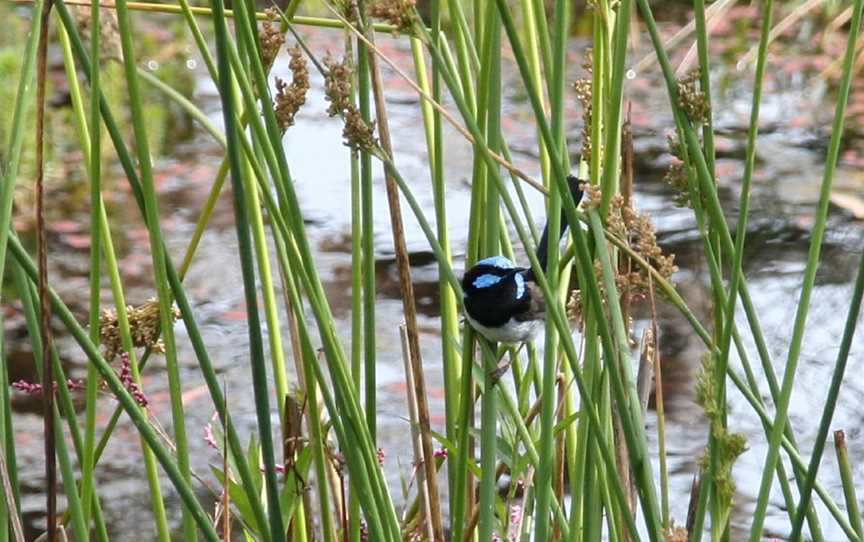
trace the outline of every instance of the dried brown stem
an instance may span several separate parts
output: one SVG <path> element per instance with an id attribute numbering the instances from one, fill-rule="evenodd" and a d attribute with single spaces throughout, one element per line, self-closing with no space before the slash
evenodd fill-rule
<path id="1" fill-rule="evenodd" d="M 622 128 L 622 161 L 621 192 L 625 208 L 632 207 L 632 203 L 634 176 L 634 161 L 633 138 L 630 119 L 631 115 L 630 103 L 628 102 L 627 118 Z M 629 325 L 631 310 L 631 303 L 632 297 L 629 282 L 621 289 L 620 300 L 621 310 L 625 325 Z M 632 271 L 632 260 L 624 253 L 619 253 L 619 272 L 627 277 Z"/>
<path id="2" fill-rule="evenodd" d="M 410 358 L 414 375 L 414 387 L 422 448 L 422 458 L 431 515 L 428 519 L 432 526 L 433 542 L 444 542 L 444 535 L 437 483 L 437 472 L 435 464 L 428 404 L 419 341 L 419 332 L 416 313 L 416 306 L 398 188 L 395 177 L 388 165 L 385 169 L 385 182 L 397 267 L 398 269 Z M 368 56 L 372 87 L 377 119 L 380 146 L 392 163 L 393 156 L 388 118 L 380 68 L 377 55 L 370 50 Z M 368 42 L 370 49 L 374 50 L 374 38 L 371 32 L 363 40 Z"/>
<path id="3" fill-rule="evenodd" d="M 36 131 L 36 178 L 35 182 L 38 274 L 38 292 L 40 304 L 40 331 L 42 338 L 42 389 L 47 391 L 43 394 L 43 422 L 46 482 L 46 529 L 48 542 L 54 542 L 56 538 L 56 486 L 57 482 L 54 422 L 54 378 L 51 354 L 52 340 L 50 324 L 51 316 L 51 306 L 47 281 L 47 254 L 44 209 L 44 153 L 45 91 L 47 64 L 47 50 L 50 15 L 54 0 L 45 0 L 42 9 L 41 29 L 37 52 L 37 108 Z"/>
<path id="4" fill-rule="evenodd" d="M 694 476 L 691 486 L 690 497 L 688 505 L 688 511 L 686 523 L 686 529 L 688 533 L 692 532 L 695 522 L 695 518 L 698 505 L 699 495 L 701 491 L 702 480 L 702 471 L 701 468 Z"/>
<path id="5" fill-rule="evenodd" d="M 425 483 L 425 470 L 420 467 L 423 460 L 423 453 L 420 435 L 418 428 L 419 423 L 415 391 L 416 387 L 414 368 L 410 356 L 410 344 L 405 324 L 399 326 L 403 358 L 406 377 L 408 411 L 411 427 L 412 445 L 417 471 L 418 495 L 420 508 L 423 512 L 425 521 L 422 522 L 426 529 L 426 537 L 431 540 L 434 536 L 430 520 L 431 512 L 428 494 L 428 487 Z"/>

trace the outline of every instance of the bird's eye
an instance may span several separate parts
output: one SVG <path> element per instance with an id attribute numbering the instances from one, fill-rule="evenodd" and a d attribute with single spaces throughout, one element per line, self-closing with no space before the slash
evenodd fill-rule
<path id="1" fill-rule="evenodd" d="M 476 278 L 473 282 L 473 287 L 480 289 L 489 287 L 494 285 L 501 281 L 501 277 L 491 274 L 483 274 Z"/>

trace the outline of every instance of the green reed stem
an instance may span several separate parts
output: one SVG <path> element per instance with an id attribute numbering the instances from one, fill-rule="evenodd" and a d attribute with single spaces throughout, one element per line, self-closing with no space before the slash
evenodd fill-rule
<path id="1" fill-rule="evenodd" d="M 424 100 L 421 105 L 425 127 L 436 222 L 436 234 L 442 249 L 443 263 L 439 261 L 439 296 L 441 320 L 441 339 L 445 401 L 446 437 L 451 440 L 455 439 L 457 434 L 456 424 L 459 405 L 459 375 L 461 371 L 461 361 L 458 350 L 453 343 L 458 340 L 459 330 L 456 292 L 447 281 L 444 268 L 452 265 L 452 251 L 450 246 L 445 194 L 443 126 L 440 113 Z M 430 88 L 421 41 L 413 37 L 411 41 L 414 61 L 419 86 L 437 101 L 441 99 L 441 82 L 437 66 L 432 64 L 432 84 Z M 439 44 L 443 38 L 441 31 L 441 11 L 440 0 L 432 0 L 431 5 L 431 38 Z M 455 474 L 452 469 L 448 469 L 448 484 L 451 503 L 454 492 Z"/>
<path id="2" fill-rule="evenodd" d="M 280 502 L 276 474 L 266 374 L 262 337 L 257 305 L 257 297 L 252 249 L 245 199 L 245 192 L 248 181 L 243 170 L 238 140 L 234 116 L 234 90 L 231 83 L 231 72 L 227 51 L 228 32 L 221 0 L 215 0 L 211 2 L 214 10 L 214 24 L 216 36 L 220 94 L 226 131 L 227 152 L 229 157 L 234 200 L 234 209 L 244 287 L 244 292 L 248 322 L 251 363 L 257 418 L 264 464 L 270 534 L 272 540 L 280 540 L 286 535 L 280 512 Z M 242 2 L 237 6 L 242 13 L 243 7 Z"/>
<path id="3" fill-rule="evenodd" d="M 77 460 L 81 461 L 83 457 L 80 432 L 65 377 L 56 348 L 51 348 L 52 366 L 56 376 L 58 401 L 54 405 L 54 424 L 53 429 L 56 435 L 58 463 L 60 467 L 67 504 L 66 514 L 70 517 L 76 539 L 86 540 L 88 531 L 72 463 L 61 420 L 61 412 L 68 422 L 70 430 L 79 453 Z M 43 359 L 42 338 L 38 319 L 39 309 L 38 296 L 35 286 L 27 284 L 26 280 L 16 280 L 25 316 L 25 323 L 32 346 L 37 376 L 41 380 L 43 368 Z M 104 522 L 98 521 L 97 524 L 104 526 Z M 13 273 L 20 274 L 14 269 L 17 265 L 13 267 Z"/>
<path id="4" fill-rule="evenodd" d="M 699 198 L 695 190 L 691 189 L 691 200 L 695 202 L 694 209 L 700 234 L 704 244 L 714 296 L 719 307 L 726 307 L 727 299 L 723 288 L 719 260 L 716 254 L 717 247 L 712 244 L 712 236 L 707 229 Z M 701 529 L 707 509 L 704 504 L 710 494 L 714 494 L 713 478 L 705 477 L 701 486 L 699 501 L 701 503 L 695 514 L 693 535 L 699 539 L 702 533 Z M 733 337 L 743 366 L 748 378 L 748 383 L 752 390 L 758 390 L 758 385 L 753 377 L 746 351 L 741 343 L 734 319 L 731 321 Z M 782 463 L 778 463 L 777 474 L 791 521 L 794 516 L 794 504 L 789 486 L 789 478 L 785 473 L 785 468 Z M 777 396 L 776 385 L 767 351 L 759 350 L 760 360 L 765 368 L 773 398 Z M 808 513 L 808 520 L 812 526 L 818 525 L 818 519 L 815 515 L 815 511 L 811 509 Z M 751 326 L 758 341 L 759 333 L 758 322 L 753 315 Z M 787 423 L 786 437 L 794 444 L 794 437 Z M 746 284 L 742 281 L 741 288 L 742 298 L 746 299 Z M 715 442 L 713 432 L 709 438 L 709 445 L 714 446 Z M 715 375 L 715 378 L 725 380 L 724 375 Z M 715 514 L 715 518 L 719 518 L 722 513 L 718 510 Z M 691 186 L 695 186 L 696 180 L 690 179 Z M 713 354 L 719 359 L 721 354 L 717 351 Z M 731 373 L 727 363 L 726 372 Z M 718 519 L 714 523 L 724 523 Z"/>
<path id="5" fill-rule="evenodd" d="M 275 152 L 277 181 L 276 188 L 298 245 L 288 245 L 293 268 L 299 270 L 318 324 L 334 387 L 339 390 L 336 402 L 330 405 L 340 409 L 339 414 L 346 422 L 352 434 L 341 432 L 340 439 L 353 476 L 358 476 L 358 469 L 363 469 L 362 475 L 369 485 L 361 488 L 361 503 L 368 517 L 373 513 L 385 522 L 374 525 L 370 519 L 370 530 L 385 533 L 394 538 L 398 538 L 398 528 L 392 503 L 373 444 L 348 371 L 343 350 L 333 326 L 333 320 L 320 280 L 314 271 L 315 267 L 308 241 L 303 232 L 304 227 L 283 151 L 279 145 L 279 152 Z M 261 100 L 267 131 L 273 141 L 278 141 L 278 131 L 271 101 Z M 259 62 L 253 58 L 253 70 L 258 88 L 266 91 L 267 85 Z M 248 21 L 238 25 L 244 40 L 249 43 L 254 39 L 248 26 Z M 237 10 L 242 18 L 244 10 Z M 229 51 L 234 55 L 228 41 Z M 243 82 L 240 76 L 241 89 Z M 326 391 L 322 385 L 322 393 Z"/>
<path id="6" fill-rule="evenodd" d="M 37 45 L 41 31 L 42 7 L 43 0 L 37 0 L 33 6 L 31 27 L 23 55 L 23 60 L 17 88 L 14 108 L 9 133 L 9 139 L 4 156 L 5 160 L 0 165 L 2 200 L 0 200 L 0 276 L 4 274 L 9 230 L 8 226 L 11 219 L 14 192 L 18 174 L 25 130 L 24 121 L 32 104 Z M 1 333 L 0 335 L 0 341 L 4 341 Z"/>
<path id="7" fill-rule="evenodd" d="M 83 504 L 82 519 L 85 525 L 89 525 L 91 505 L 94 499 L 94 472 L 95 466 L 93 451 L 95 436 L 96 403 L 99 380 L 95 367 L 88 366 L 85 400 L 85 442 L 80 459 L 82 467 L 81 500 Z M 100 274 L 98 206 L 92 206 L 94 197 L 101 202 L 99 187 L 99 166 L 96 166 L 95 175 L 91 175 L 91 193 L 91 223 L 90 298 L 89 323 L 91 340 L 98 344 L 99 338 L 99 314 Z M 72 56 L 68 35 L 62 27 L 58 30 L 63 52 L 64 64 L 76 123 L 85 129 L 78 131 L 82 140 L 88 137 L 86 116 Z M 90 159 L 87 165 L 89 172 L 94 170 L 92 155 L 84 154 Z M 99 128 L 97 107 L 95 124 L 91 119 L 91 126 Z M 95 145 L 98 150 L 100 145 L 91 139 L 89 146 Z M 94 28 L 98 28 L 99 19 L 97 13 Z M 100 10 L 91 8 L 91 15 Z M 98 88 L 98 74 L 95 87 Z"/>
<path id="8" fill-rule="evenodd" d="M 244 175 L 243 179 L 251 229 L 255 259 L 260 276 L 261 288 L 265 314 L 276 395 L 276 404 L 284 435 L 285 423 L 284 401 L 288 394 L 288 386 L 285 359 L 281 336 L 281 329 L 273 284 L 268 245 L 264 228 L 264 222 L 257 188 L 250 174 L 252 169 L 251 161 L 254 160 L 254 152 L 247 152 L 243 159 Z M 260 146 L 260 141 L 252 140 Z M 241 108 L 238 102 L 237 109 Z"/>
<path id="9" fill-rule="evenodd" d="M 602 195 L 601 209 L 607 212 L 612 196 L 619 192 L 619 184 L 621 161 L 622 112 L 623 108 L 624 80 L 627 45 L 631 20 L 631 12 L 632 0 L 623 0 L 619 3 L 618 10 L 614 14 L 615 25 L 610 42 L 612 49 L 612 61 L 610 79 L 608 90 L 609 96 L 609 101 L 607 105 L 608 113 L 602 118 L 605 126 L 605 137 L 603 158 Z M 607 11 L 607 18 L 613 17 L 613 13 L 611 9 Z M 594 115 L 592 111 L 592 120 Z"/>
<path id="10" fill-rule="evenodd" d="M 859 263 L 858 273 L 849 306 L 848 314 L 835 365 L 825 402 L 819 427 L 811 454 L 805 482 L 801 494 L 798 512 L 794 520 L 790 540 L 797 540 L 801 533 L 803 522 L 803 517 L 801 510 L 809 506 L 812 490 L 824 450 L 830 426 L 843 380 L 853 338 L 856 330 L 861 308 L 862 298 L 864 294 L 864 252 Z M 852 521 L 853 526 L 857 525 L 856 532 L 862 536 L 860 516 L 857 521 Z M 849 501 L 847 496 L 847 507 Z"/>
<path id="11" fill-rule="evenodd" d="M 478 536 L 480 540 L 491 540 L 495 531 L 495 517 L 497 493 L 495 475 L 498 453 L 498 407 L 497 396 L 494 392 L 497 356 L 487 354 L 482 356 L 484 390 L 481 403 L 480 465 L 481 469 L 479 504 Z M 500 21 L 493 2 L 476 2 L 484 7 L 484 22 L 482 28 L 484 35 L 482 40 L 481 73 L 478 95 L 481 99 L 478 103 L 479 120 L 484 123 L 487 147 L 494 152 L 499 152 L 501 145 L 500 127 L 501 101 L 501 36 Z M 484 203 L 483 253 L 487 255 L 499 254 L 500 244 L 499 196 L 496 185 L 488 181 L 489 171 L 485 168 L 480 168 L 485 190 Z"/>
<path id="12" fill-rule="evenodd" d="M 649 270 L 655 283 L 663 290 L 664 294 L 689 321 L 694 330 L 711 352 L 719 357 L 719 350 L 708 333 L 687 308 L 677 292 L 646 262 L 613 236 L 607 235 L 607 239 L 623 251 L 641 267 Z M 771 422 L 765 411 L 758 384 L 749 374 L 749 364 L 746 351 L 734 326 L 733 337 L 743 366 L 748 372 L 749 390 L 731 368 L 727 367 L 727 373 L 729 377 L 760 417 L 766 434 L 770 434 Z M 817 482 L 816 489 L 826 507 L 847 535 L 853 532 L 836 505 L 824 489 Z M 803 463 L 798 455 L 793 435 L 787 430 L 783 443 L 796 471 L 796 480 L 804 476 Z M 708 267 L 713 281 L 720 283 L 720 272 L 718 263 L 710 246 L 706 252 L 708 256 Z M 782 463 L 778 463 L 778 477 L 784 496 L 791 495 L 788 485 L 788 477 L 785 473 Z M 700 506 L 697 510 L 695 527 L 699 527 L 704 516 L 704 506 Z M 726 304 L 725 293 L 721 288 L 718 292 L 718 299 L 722 306 Z M 770 358 L 759 349 L 763 365 L 771 363 Z M 790 523 L 794 514 L 793 509 L 794 503 L 787 498 L 787 505 L 790 509 Z M 693 536 L 699 537 L 702 529 L 694 527 Z M 742 298 L 746 300 L 746 286 L 742 282 Z M 770 384 L 773 373 L 766 370 Z M 808 512 L 808 521 L 812 523 L 811 508 Z M 711 478 L 705 478 L 703 484 L 711 484 Z M 699 226 L 705 239 L 704 225 Z M 778 395 L 772 388 L 772 396 Z M 701 493 L 707 497 L 707 489 Z"/>
<path id="13" fill-rule="evenodd" d="M 9 137 L 0 166 L 0 224 L 0 276 L 4 276 L 10 223 L 24 137 L 26 132 L 24 122 L 32 105 L 37 46 L 41 33 L 43 0 L 37 0 L 34 4 L 31 13 L 32 20 L 28 37 L 23 53 L 23 57 L 9 130 Z M 0 418 L 0 437 L 2 441 L 15 496 L 15 510 L 7 511 L 13 504 L 6 501 L 5 490 L 0 501 L 3 505 L 0 514 L 0 531 L 6 536 L 9 532 L 9 513 L 17 513 L 20 509 L 20 495 L 18 489 L 14 434 L 12 423 L 7 365 L 3 363 L 0 393 L 0 403 L 3 407 L 3 412 Z M 5 355 L 5 337 L 0 333 L 0 354 Z M 0 313 L 0 325 L 4 318 Z"/>
<path id="14" fill-rule="evenodd" d="M 735 372 L 727 365 L 727 375 L 733 382 L 759 416 L 766 434 L 771 433 L 771 421 L 766 413 L 759 386 L 750 374 L 747 353 L 736 330 L 733 326 L 733 336 L 738 354 L 745 369 L 748 373 L 748 385 L 744 384 Z M 694 330 L 713 354 L 719 356 L 719 348 L 715 345 L 708 332 L 693 317 L 676 292 L 652 269 L 652 279 L 664 290 L 664 294 L 689 320 Z M 783 446 L 790 458 L 796 473 L 796 480 L 804 478 L 803 462 L 798 454 L 793 435 L 788 430 L 784 437 Z M 816 490 L 826 507 L 847 535 L 853 532 L 838 508 L 824 489 L 817 482 Z M 714 281 L 720 282 L 719 264 L 710 249 L 706 252 L 708 259 L 708 267 Z M 792 496 L 788 486 L 789 481 L 782 463 L 777 463 L 778 480 L 785 496 Z M 627 255 L 641 266 L 648 266 L 647 262 L 641 261 L 641 257 L 634 254 Z M 697 511 L 696 524 L 697 528 L 704 517 L 704 507 Z M 725 292 L 721 289 L 718 293 L 718 299 L 722 306 L 726 304 Z M 791 522 L 794 515 L 794 502 L 787 498 Z M 622 250 L 627 250 L 615 237 L 606 237 Z M 812 507 L 808 512 L 808 521 L 813 525 Z M 694 529 L 693 536 L 701 536 L 701 529 Z M 711 478 L 705 478 L 703 484 L 711 484 Z M 772 395 L 776 396 L 778 392 L 772 391 Z M 800 487 L 804 480 L 798 481 Z M 768 372 L 769 377 L 774 373 Z M 708 495 L 704 490 L 703 495 Z"/>
<path id="15" fill-rule="evenodd" d="M 132 39 L 133 33 L 126 0 L 120 0 L 116 3 L 118 21 L 131 114 L 136 143 L 141 182 L 145 204 L 156 286 L 168 377 L 174 434 L 177 451 L 178 466 L 187 483 L 191 483 L 191 477 L 182 393 L 173 326 L 171 292 L 165 267 L 166 257 L 160 222 L 159 209 L 153 176 L 150 151 L 144 117 L 143 104 L 140 93 Z M 184 537 L 189 542 L 197 540 L 194 519 L 189 509 L 184 509 L 183 516 Z M 92 59 L 94 66 L 97 59 Z"/>
<path id="16" fill-rule="evenodd" d="M 758 57 L 754 82 L 753 96 L 745 157 L 744 171 L 739 202 L 739 209 L 732 266 L 727 303 L 724 310 L 722 322 L 718 322 L 718 326 L 722 326 L 720 345 L 721 354 L 718 358 L 715 377 L 718 389 L 719 401 L 725 412 L 726 398 L 726 380 L 725 376 L 729 358 L 734 317 L 740 282 L 743 278 L 743 259 L 749 212 L 750 195 L 755 162 L 755 153 L 758 134 L 760 108 L 763 82 L 767 57 L 767 49 L 773 14 L 773 0 L 768 0 L 762 4 L 762 21 Z M 713 498 L 714 506 L 712 528 L 716 540 L 727 527 L 728 516 L 731 511 L 727 503 L 721 503 L 715 482 Z M 710 460 L 712 476 L 717 480 L 720 457 L 720 452 L 716 448 L 716 436 L 712 430 L 710 441 L 714 448 Z M 706 145 L 706 156 L 710 154 Z M 725 419 L 720 422 L 725 424 Z"/>
<path id="17" fill-rule="evenodd" d="M 715 169 L 715 154 L 712 101 L 711 96 L 710 71 L 708 37 L 705 13 L 705 0 L 694 0 L 694 17 L 697 45 L 697 53 L 700 72 L 700 90 L 703 94 L 709 113 L 702 130 L 705 156 L 709 171 L 713 173 Z M 755 79 L 761 85 L 762 76 L 757 75 Z M 760 34 L 760 45 L 763 43 Z M 759 68 L 757 62 L 757 73 Z M 754 95 L 756 94 L 754 86 Z"/>
<path id="18" fill-rule="evenodd" d="M 117 375 L 101 355 L 61 298 L 51 289 L 49 293 L 51 297 L 52 308 L 91 361 L 96 365 L 110 390 L 123 405 L 125 410 L 143 438 L 154 452 L 161 465 L 178 492 L 185 507 L 189 509 L 207 540 L 218 542 L 219 538 L 208 517 L 198 502 L 190 485 L 186 481 L 173 456 L 161 442 L 161 438 L 153 428 L 128 391 L 124 388 Z M 31 283 L 35 283 L 37 276 L 36 267 L 17 238 L 10 236 L 9 245 L 11 253 L 23 269 Z"/>
<path id="19" fill-rule="evenodd" d="M 106 269 L 109 274 L 123 349 L 129 354 L 133 378 L 140 386 L 141 382 L 136 361 L 126 305 L 106 212 L 100 195 L 98 204 L 90 211 L 98 221 L 97 229 L 106 260 Z M 142 453 L 157 533 L 160 540 L 168 540 L 170 532 L 155 458 L 142 439 Z M 94 157 L 89 129 L 86 120 L 76 75 L 70 75 L 68 79 L 72 101 L 82 152 L 89 173 Z M 98 446 L 93 447 L 89 465 L 95 470 L 105 444 L 110 436 L 117 418 L 107 425 Z M 73 70 L 68 34 L 64 28 L 61 32 L 67 71 Z M 93 334 L 93 329 L 98 330 L 98 312 L 96 326 L 91 322 L 91 339 L 95 344 L 99 344 L 99 334 Z M 89 393 L 90 371 L 96 369 L 88 366 L 88 395 Z M 94 378 L 97 385 L 101 382 L 97 372 Z M 98 96 L 98 87 L 94 87 L 92 93 Z M 90 505 L 89 499 L 84 499 L 84 503 Z M 96 264 L 95 269 L 99 272 L 100 266 Z M 118 412 L 122 412 L 122 407 L 118 407 Z M 104 530 L 104 525 L 96 527 Z"/>
<path id="20" fill-rule="evenodd" d="M 254 488 L 251 472 L 242 447 L 232 422 L 226 416 L 223 407 L 225 403 L 220 383 L 208 354 L 193 314 L 192 308 L 170 259 L 166 259 L 166 269 L 171 288 L 175 296 L 191 342 L 215 406 L 228 436 L 231 450 L 238 467 L 244 490 L 251 498 L 251 505 L 260 525 L 267 523 L 258 493 Z M 141 186 L 131 158 L 110 109 L 103 95 L 100 99 L 100 109 L 104 123 L 117 153 L 118 158 L 140 209 L 146 220 Z M 72 41 L 73 51 L 85 74 L 89 76 L 90 70 L 90 61 L 70 14 L 62 0 L 55 0 L 55 7 Z M 109 270 L 116 269 L 116 264 L 111 264 L 110 236 L 103 240 Z M 112 288 L 115 288 L 115 302 L 119 299 L 115 285 L 120 282 L 112 274 Z M 97 459 L 110 431 L 106 429 L 106 434 L 97 449 Z M 107 231 L 107 219 L 103 219 L 103 238 Z M 121 310 L 118 306 L 118 319 L 122 325 Z M 116 413 L 108 427 L 116 423 Z M 132 363 L 133 376 L 138 367 Z M 18 256 L 26 259 L 27 255 L 22 252 Z M 28 265 L 32 268 L 32 262 L 28 261 Z"/>
<path id="21" fill-rule="evenodd" d="M 369 152 L 360 152 L 360 208 L 361 244 L 362 296 L 364 395 L 366 421 L 371 436 L 375 441 L 377 433 L 377 379 L 376 375 L 377 367 L 375 316 L 376 287 L 375 270 L 373 178 L 372 157 Z M 356 42 L 357 70 L 357 97 L 359 110 L 364 121 L 368 124 L 372 123 L 371 102 L 371 79 L 367 44 L 359 38 Z M 360 9 L 361 17 L 365 17 L 364 9 Z M 365 5 L 362 0 L 358 4 L 361 8 Z M 368 24 L 366 20 L 362 19 L 364 25 Z M 361 295 L 359 290 L 354 295 Z"/>
<path id="22" fill-rule="evenodd" d="M 542 374 L 541 397 L 539 461 L 537 466 L 535 508 L 536 531 L 539 541 L 551 538 L 550 516 L 549 512 L 553 486 L 552 482 L 556 459 L 553 431 L 556 413 L 555 391 L 558 374 L 558 339 L 554 328 L 546 328 Z M 569 1 L 557 0 L 555 4 L 555 29 L 553 45 L 549 102 L 551 107 L 552 141 L 545 140 L 546 150 L 557 169 L 568 170 L 568 164 L 560 162 L 559 158 L 567 154 L 559 152 L 566 144 L 564 130 L 564 94 L 566 45 L 569 40 Z M 547 211 L 547 221 L 550 238 L 548 250 L 547 280 L 552 291 L 557 292 L 559 284 L 558 262 L 559 258 L 558 242 L 554 242 L 561 220 L 561 195 L 556 188 L 557 184 L 547 179 L 550 194 Z"/>
<path id="23" fill-rule="evenodd" d="M 386 486 L 379 486 L 380 482 L 371 477 L 366 473 L 376 474 L 374 467 L 381 468 L 376 459 L 369 458 L 369 450 L 360 450 L 360 454 L 352 447 L 344 447 L 346 459 L 349 465 L 349 472 L 358 472 L 355 488 L 365 513 L 370 530 L 380 529 L 376 532 L 383 532 L 379 510 L 386 513 L 389 496 L 386 492 Z M 352 397 L 356 402 L 356 397 L 350 393 L 337 396 L 338 402 L 334 402 L 327 387 L 327 383 L 317 362 L 312 364 L 313 373 L 320 383 L 322 393 L 340 442 L 345 443 L 363 444 L 363 438 L 369 439 L 367 428 L 361 413 L 351 416 L 343 414 L 351 407 Z M 331 361 L 331 373 L 340 382 L 346 382 L 344 389 L 353 391 L 353 384 L 348 384 L 348 377 L 344 368 L 344 357 L 332 333 L 322 333 L 325 347 L 325 353 Z M 309 339 L 304 312 L 299 310 L 295 314 L 297 318 L 304 349 L 311 353 L 304 354 L 315 360 L 314 351 L 307 344 Z M 288 244 L 286 246 L 291 268 L 302 269 L 301 256 L 296 246 Z M 311 306 L 318 322 L 333 321 L 324 319 L 327 305 L 319 303 L 315 297 L 309 297 L 312 301 Z M 299 293 L 289 290 L 292 297 L 292 306 L 301 307 Z M 306 288 L 312 288 L 312 279 L 309 275 L 300 274 Z M 390 533 L 388 540 L 397 540 L 398 536 Z M 343 425 L 343 419 L 347 424 Z"/>
<path id="24" fill-rule="evenodd" d="M 362 233 L 363 227 L 362 220 L 360 151 L 351 148 L 350 157 L 351 245 L 351 322 L 350 361 L 351 373 L 358 398 L 361 394 L 363 370 L 363 301 Z M 351 487 L 348 505 L 348 528 L 348 537 L 353 542 L 359 542 L 361 536 L 360 529 L 361 518 L 359 502 L 355 490 Z M 344 37 L 345 57 L 354 58 L 352 35 L 346 31 Z M 357 100 L 356 92 L 353 91 L 358 86 L 355 82 L 352 86 L 352 101 L 356 104 Z"/>
<path id="25" fill-rule="evenodd" d="M 773 428 L 769 441 L 769 447 L 750 534 L 750 542 L 757 542 L 761 537 L 771 486 L 771 475 L 779 455 L 780 440 L 784 427 L 808 315 L 811 294 L 814 286 L 825 229 L 833 179 L 842 140 L 845 113 L 850 91 L 853 72 L 852 68 L 855 56 L 855 47 L 860 29 L 864 0 L 855 0 L 854 8 L 843 66 L 843 75 L 838 95 L 830 142 L 820 192 L 820 197 L 813 228 L 809 252 L 789 350 Z"/>
<path id="26" fill-rule="evenodd" d="M 642 12 L 667 84 L 667 88 L 676 122 L 683 141 L 686 141 L 687 148 L 694 161 L 698 180 L 702 194 L 706 196 L 708 206 L 707 210 L 713 224 L 719 228 L 719 241 L 723 253 L 731 257 L 734 253 L 733 243 L 716 193 L 713 187 L 713 181 L 696 135 L 677 106 L 677 94 L 676 81 L 650 8 L 645 0 L 638 0 Z M 760 325 L 747 292 L 746 282 L 742 281 L 741 290 L 743 302 L 749 325 L 756 339 L 763 365 L 768 361 L 763 355 L 768 351 L 763 348 L 764 340 Z M 772 369 L 765 369 L 770 381 Z"/>
<path id="27" fill-rule="evenodd" d="M 90 203 L 91 207 L 90 272 L 90 337 L 94 344 L 99 342 L 99 327 L 101 270 L 101 212 L 102 208 L 101 191 L 101 126 L 99 108 L 100 76 L 97 62 L 93 63 L 94 69 L 90 79 L 91 90 L 89 131 L 90 135 L 90 165 L 89 169 L 91 194 Z M 88 365 L 86 396 L 86 413 L 84 454 L 82 468 L 82 494 L 84 522 L 89 525 L 90 509 L 93 498 L 93 482 L 95 466 L 94 455 L 96 420 L 96 406 L 98 387 L 98 373 L 93 365 Z M 91 58 L 100 59 L 100 35 L 101 31 L 100 10 L 97 0 L 93 0 L 91 7 Z M 64 40 L 64 55 L 71 57 L 71 46 L 65 44 L 69 38 L 65 30 L 61 30 Z M 75 79 L 74 74 L 69 74 L 68 81 Z"/>

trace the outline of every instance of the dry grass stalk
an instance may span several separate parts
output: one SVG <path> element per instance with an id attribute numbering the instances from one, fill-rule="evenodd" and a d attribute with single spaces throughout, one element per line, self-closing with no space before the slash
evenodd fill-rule
<path id="1" fill-rule="evenodd" d="M 431 512 L 427 486 L 425 482 L 425 471 L 422 467 L 423 453 L 419 429 L 419 421 L 416 397 L 416 386 L 414 370 L 414 364 L 411 362 L 409 340 L 405 324 L 401 324 L 399 328 L 407 390 L 407 402 L 411 431 L 411 438 L 418 488 L 418 495 L 422 512 L 422 517 L 417 526 L 416 536 L 425 535 L 428 540 L 433 540 L 434 535 L 432 531 Z M 421 526 L 425 526 L 426 532 L 421 534 Z"/>

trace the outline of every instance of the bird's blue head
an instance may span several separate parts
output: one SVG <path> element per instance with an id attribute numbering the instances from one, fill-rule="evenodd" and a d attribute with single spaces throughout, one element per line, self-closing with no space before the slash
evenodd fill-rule
<path id="1" fill-rule="evenodd" d="M 472 321 L 492 329 L 507 325 L 514 316 L 527 313 L 531 306 L 531 295 L 525 268 L 516 267 L 509 259 L 502 256 L 494 256 L 479 261 L 476 265 L 467 270 L 462 280 L 465 310 Z"/>
<path id="2" fill-rule="evenodd" d="M 491 300 L 496 299 L 500 302 L 510 302 L 522 299 L 526 296 L 526 286 L 523 268 L 517 268 L 508 258 L 501 256 L 493 256 L 480 261 L 466 272 L 462 281 L 463 290 L 466 298 L 485 298 Z"/>

